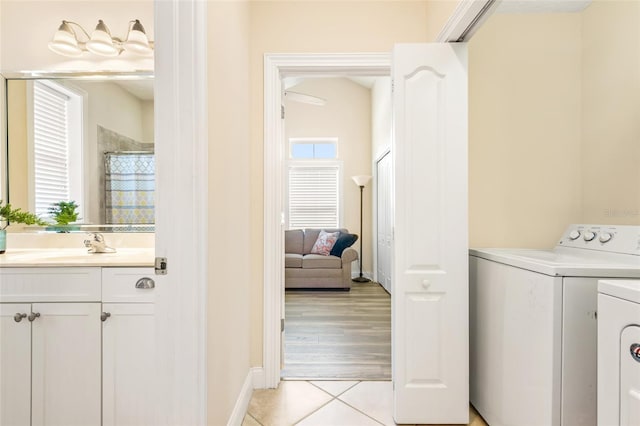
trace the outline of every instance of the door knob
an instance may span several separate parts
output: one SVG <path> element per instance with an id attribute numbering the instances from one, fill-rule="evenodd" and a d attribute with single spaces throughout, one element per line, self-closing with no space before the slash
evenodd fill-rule
<path id="1" fill-rule="evenodd" d="M 101 321 L 103 321 L 103 322 L 107 320 L 111 315 L 109 312 L 102 312 L 101 317 Z"/>
<path id="2" fill-rule="evenodd" d="M 23 319 L 27 317 L 27 314 L 25 313 L 16 313 L 13 318 L 14 318 L 14 321 L 19 323 Z"/>
<path id="3" fill-rule="evenodd" d="M 39 313 L 35 313 L 33 312 L 29 314 L 27 318 L 30 322 L 33 322 L 35 319 L 40 317 L 42 315 Z"/>

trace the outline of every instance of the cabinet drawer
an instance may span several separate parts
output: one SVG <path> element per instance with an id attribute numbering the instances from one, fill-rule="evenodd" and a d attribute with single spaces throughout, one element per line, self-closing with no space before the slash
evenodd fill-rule
<path id="1" fill-rule="evenodd" d="M 129 302 L 136 303 L 154 302 L 155 298 L 155 288 L 137 288 L 136 285 L 140 279 L 145 278 L 154 279 L 155 275 L 153 268 L 102 268 L 102 299 L 103 303 Z"/>
<path id="2" fill-rule="evenodd" d="M 75 267 L 71 268 L 0 268 L 0 302 L 99 302 L 101 294 L 101 275 L 99 267 L 87 268 Z"/>

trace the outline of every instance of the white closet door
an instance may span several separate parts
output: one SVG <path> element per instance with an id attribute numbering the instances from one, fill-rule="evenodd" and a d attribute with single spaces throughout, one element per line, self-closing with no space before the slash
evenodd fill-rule
<path id="1" fill-rule="evenodd" d="M 377 280 L 391 295 L 392 289 L 391 284 L 392 226 L 393 225 L 391 204 L 392 200 L 391 187 L 391 153 L 387 153 L 377 162 Z"/>
<path id="2" fill-rule="evenodd" d="M 469 414 L 468 403 L 468 280 L 467 157 L 467 52 L 465 43 L 395 45 L 393 54 L 393 118 L 394 134 L 392 149 L 393 161 L 394 232 L 392 322 L 393 344 L 394 417 L 397 423 L 425 424 L 468 423 Z"/>

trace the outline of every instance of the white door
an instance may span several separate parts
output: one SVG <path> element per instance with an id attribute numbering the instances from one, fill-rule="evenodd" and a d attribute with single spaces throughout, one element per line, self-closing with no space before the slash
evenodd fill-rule
<path id="1" fill-rule="evenodd" d="M 32 327 L 32 426 L 52 425 L 83 426 L 101 425 L 101 338 L 100 303 L 33 303 L 32 308 L 33 317 Z"/>
<path id="2" fill-rule="evenodd" d="M 109 314 L 103 316 L 103 426 L 143 425 L 153 425 L 155 408 L 154 388 L 156 368 L 155 357 L 155 328 L 154 307 L 153 303 L 119 303 L 115 304 L 103 304 L 103 312 Z"/>
<path id="3" fill-rule="evenodd" d="M 30 323 L 25 317 L 31 312 L 30 304 L 19 304 L 5 303 L 0 305 L 0 425 L 29 425 L 31 408 L 31 330 Z"/>
<path id="4" fill-rule="evenodd" d="M 392 292 L 391 285 L 392 227 L 392 214 L 391 207 L 392 203 L 391 184 L 391 153 L 387 153 L 377 163 L 377 236 L 377 281 L 390 293 Z"/>
<path id="5" fill-rule="evenodd" d="M 392 144 L 394 163 L 394 239 L 392 319 L 393 347 L 394 417 L 397 423 L 468 423 L 468 239 L 467 198 L 467 52 L 466 43 L 412 44 L 395 46 L 393 53 L 393 88 L 394 136 Z"/>

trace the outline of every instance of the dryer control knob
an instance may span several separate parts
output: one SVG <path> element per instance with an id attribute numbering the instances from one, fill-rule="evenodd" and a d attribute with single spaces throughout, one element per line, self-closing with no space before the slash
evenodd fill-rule
<path id="1" fill-rule="evenodd" d="M 591 231 L 586 231 L 584 234 L 584 240 L 587 241 L 591 241 L 596 237 L 596 233 L 595 233 Z"/>
<path id="2" fill-rule="evenodd" d="M 580 231 L 576 230 L 574 230 L 570 232 L 569 236 L 570 240 L 574 240 L 578 239 L 581 235 Z"/>
<path id="3" fill-rule="evenodd" d="M 612 238 L 612 234 L 608 233 L 604 232 L 606 233 L 601 233 L 599 237 L 599 241 L 602 243 L 606 243 L 610 241 Z"/>

